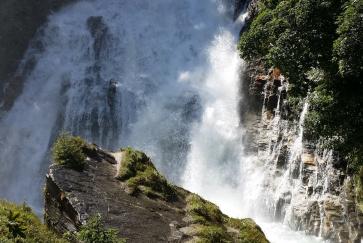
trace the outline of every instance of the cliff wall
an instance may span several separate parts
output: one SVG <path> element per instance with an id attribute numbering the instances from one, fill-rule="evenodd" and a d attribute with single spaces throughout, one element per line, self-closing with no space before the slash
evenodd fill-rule
<path id="1" fill-rule="evenodd" d="M 34 0 L 30 1 L 26 0 L 2 0 L 0 3 L 0 20 L 2 24 L 0 26 L 0 115 L 1 117 L 1 112 L 9 110 L 17 96 L 22 92 L 23 82 L 23 78 L 20 74 L 16 74 L 17 67 L 21 61 L 24 54 L 28 47 L 30 41 L 34 36 L 41 25 L 45 22 L 47 17 L 50 13 L 59 9 L 59 8 L 72 1 L 73 0 Z"/>
<path id="2" fill-rule="evenodd" d="M 250 154 L 255 155 L 264 166 L 265 177 L 261 208 L 274 220 L 286 223 L 295 230 L 305 231 L 306 233 L 322 237 L 332 242 L 359 243 L 363 236 L 363 213 L 359 205 L 353 175 L 347 173 L 344 161 L 338 154 L 331 150 L 322 148 L 319 144 L 313 143 L 304 138 L 304 119 L 309 107 L 308 99 L 302 99 L 294 103 L 289 98 L 289 83 L 281 74 L 278 69 L 265 70 L 260 62 L 256 61 L 255 63 L 250 63 L 244 78 L 245 82 L 243 90 L 244 99 L 241 103 L 241 116 L 246 129 L 246 144 Z"/>

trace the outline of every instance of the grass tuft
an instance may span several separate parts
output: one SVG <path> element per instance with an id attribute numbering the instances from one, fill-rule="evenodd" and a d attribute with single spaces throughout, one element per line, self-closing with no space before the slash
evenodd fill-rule
<path id="1" fill-rule="evenodd" d="M 130 194 L 137 195 L 138 193 L 142 193 L 148 197 L 154 199 L 160 199 L 168 201 L 176 200 L 177 196 L 174 186 L 170 185 L 165 178 L 165 177 L 160 174 L 147 156 L 143 152 L 139 151 L 133 149 L 128 147 L 129 148 L 122 149 L 123 155 L 118 174 L 116 177 L 118 179 L 125 182 L 128 187 Z"/>

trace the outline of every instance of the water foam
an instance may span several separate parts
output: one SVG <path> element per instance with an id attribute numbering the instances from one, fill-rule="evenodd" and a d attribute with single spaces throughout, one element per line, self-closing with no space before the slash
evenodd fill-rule
<path id="1" fill-rule="evenodd" d="M 251 206 L 258 196 L 258 184 L 262 182 L 262 172 L 253 159 L 244 156 L 242 141 L 243 135 L 237 110 L 239 99 L 239 74 L 243 65 L 236 48 L 238 34 L 245 15 L 232 24 L 233 1 L 211 0 L 187 0 L 181 1 L 159 0 L 148 1 L 144 0 L 92 0 L 78 2 L 51 16 L 25 57 L 23 67 L 19 71 L 26 79 L 24 90 L 12 109 L 0 122 L 0 196 L 20 202 L 25 201 L 37 209 L 41 209 L 41 187 L 49 156 L 49 147 L 57 133 L 63 129 L 80 135 L 109 149 L 115 149 L 117 144 L 133 146 L 146 152 L 151 156 L 160 170 L 170 179 L 218 204 L 224 212 L 236 217 L 255 216 Z M 302 236 L 282 227 L 275 227 L 260 221 L 272 242 L 280 242 L 284 236 L 287 242 L 301 242 Z M 32 62 L 35 67 L 29 72 L 26 68 Z"/>

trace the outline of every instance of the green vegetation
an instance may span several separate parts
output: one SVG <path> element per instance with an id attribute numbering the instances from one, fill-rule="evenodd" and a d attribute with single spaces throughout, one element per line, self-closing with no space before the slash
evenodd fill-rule
<path id="1" fill-rule="evenodd" d="M 227 225 L 234 228 L 239 230 L 239 233 L 237 237 L 237 242 L 242 243 L 249 243 L 254 242 L 265 243 L 269 243 L 260 227 L 251 219 L 248 218 L 244 219 L 239 219 L 229 218 L 227 221 Z"/>
<path id="2" fill-rule="evenodd" d="M 76 170 L 80 171 L 84 170 L 86 157 L 84 151 L 87 146 L 86 142 L 82 138 L 78 137 L 74 137 L 67 133 L 62 133 L 57 139 L 54 144 L 52 150 L 54 163 L 60 165 Z"/>
<path id="3" fill-rule="evenodd" d="M 198 242 L 208 243 L 221 242 L 229 242 L 248 243 L 252 242 L 257 243 L 269 243 L 261 229 L 252 219 L 240 219 L 230 218 L 223 214 L 218 207 L 214 204 L 201 198 L 201 197 L 195 194 L 190 194 L 186 199 L 187 204 L 186 208 L 186 212 L 189 219 L 189 223 L 195 228 L 195 234 L 198 238 Z M 232 228 L 235 230 L 229 231 L 228 229 Z M 238 233 L 230 233 L 234 231 L 238 231 Z"/>
<path id="4" fill-rule="evenodd" d="M 144 194 L 150 198 L 157 198 L 169 201 L 176 200 L 177 196 L 176 192 L 174 187 L 168 183 L 166 179 L 158 172 L 148 157 L 142 152 L 134 150 L 130 148 L 120 150 L 123 152 L 123 156 L 122 161 L 120 165 L 117 177 L 120 180 L 125 182 L 129 189 L 131 194 L 135 195 L 140 192 Z"/>
<path id="5" fill-rule="evenodd" d="M 267 66 L 274 66 L 280 68 L 289 79 L 289 103 L 293 104 L 292 110 L 296 110 L 296 99 L 301 99 L 309 93 L 310 101 L 309 113 L 306 119 L 306 131 L 305 138 L 311 140 L 319 140 L 327 147 L 339 152 L 342 158 L 342 168 L 347 164 L 348 172 L 357 173 L 363 164 L 363 110 L 363 80 L 362 76 L 363 66 L 363 0 L 261 0 L 259 4 L 259 12 L 241 37 L 239 45 L 240 53 L 243 58 L 252 61 L 260 58 Z"/>
<path id="6" fill-rule="evenodd" d="M 77 234 L 77 239 L 84 243 L 124 243 L 127 242 L 123 239 L 118 238 L 118 231 L 115 229 L 106 229 L 103 223 L 100 215 L 95 215 L 97 216 L 90 217 L 90 218 L 85 225 L 83 225 Z"/>
<path id="7" fill-rule="evenodd" d="M 200 225 L 196 227 L 196 233 L 198 237 L 197 243 L 222 243 L 233 242 L 233 238 L 227 232 L 225 227 L 212 225 L 213 226 L 204 225 Z"/>
<path id="8" fill-rule="evenodd" d="M 227 229 L 223 224 L 223 220 L 225 216 L 216 205 L 203 199 L 199 196 L 195 194 L 190 194 L 186 199 L 187 204 L 186 209 L 187 216 L 190 218 L 190 223 L 195 225 L 196 232 L 196 236 L 198 236 L 200 242 L 206 243 L 209 242 L 233 242 L 233 239 L 230 234 L 228 234 Z"/>
<path id="9" fill-rule="evenodd" d="M 20 206 L 1 200 L 0 201 L 0 242 L 7 243 L 11 243 L 15 242 L 20 243 L 66 243 L 66 241 L 58 237 L 52 232 L 46 228 L 28 206 L 24 205 Z"/>
<path id="10" fill-rule="evenodd" d="M 195 194 L 192 194 L 188 196 L 186 200 L 187 204 L 186 210 L 188 215 L 191 217 L 192 223 L 196 223 L 206 225 L 220 224 L 223 223 L 223 215 L 219 208 L 214 204 L 201 198 L 201 197 Z"/>

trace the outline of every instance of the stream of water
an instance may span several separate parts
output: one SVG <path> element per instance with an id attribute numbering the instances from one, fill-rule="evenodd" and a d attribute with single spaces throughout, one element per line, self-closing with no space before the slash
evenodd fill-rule
<path id="1" fill-rule="evenodd" d="M 244 13 L 233 23 L 232 18 L 234 1 L 222 0 L 184 0 L 180 1 L 162 0 L 88 0 L 75 3 L 50 16 L 48 22 L 40 31 L 28 51 L 19 70 L 26 79 L 24 90 L 13 107 L 0 121 L 0 196 L 20 202 L 25 201 L 38 210 L 42 207 L 41 195 L 43 178 L 49 163 L 49 147 L 60 130 L 68 130 L 108 149 L 116 149 L 121 146 L 133 146 L 144 151 L 151 156 L 159 170 L 172 181 L 216 203 L 225 213 L 235 217 L 253 217 L 260 224 L 270 240 L 277 243 L 319 242 L 314 238 L 291 230 L 280 223 L 267 222 L 254 206 L 259 194 L 264 193 L 258 189 L 263 177 L 262 167 L 244 154 L 242 141 L 243 131 L 238 112 L 240 74 L 243 69 L 243 62 L 239 57 L 237 49 L 238 34 L 243 24 Z"/>

